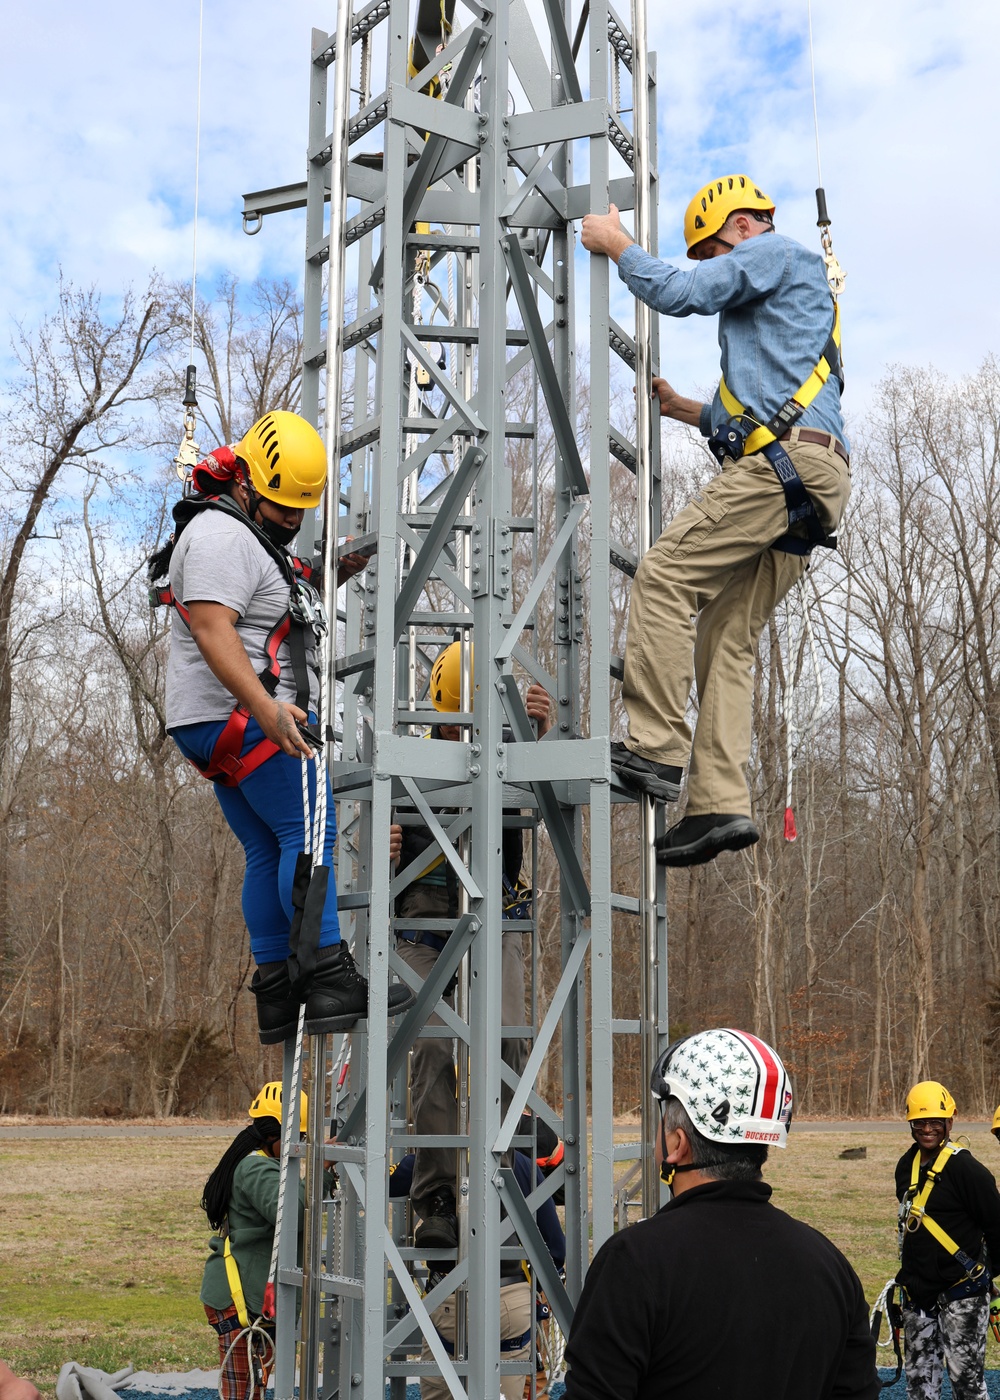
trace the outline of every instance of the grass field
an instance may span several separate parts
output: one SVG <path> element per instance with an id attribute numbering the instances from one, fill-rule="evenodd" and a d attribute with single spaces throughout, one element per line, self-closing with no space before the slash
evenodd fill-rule
<path id="1" fill-rule="evenodd" d="M 113 1371 L 130 1362 L 138 1369 L 177 1370 L 217 1365 L 217 1351 L 197 1298 L 208 1230 L 198 1204 L 205 1179 L 233 1134 L 220 1128 L 219 1136 L 151 1141 L 137 1138 L 0 1141 L 0 1229 L 5 1258 L 0 1277 L 0 1356 L 50 1394 L 61 1364 L 70 1359 Z M 907 1143 L 907 1133 L 811 1133 L 796 1129 L 787 1152 L 775 1152 L 766 1172 L 778 1205 L 822 1230 L 844 1250 L 859 1272 L 870 1301 L 895 1269 L 893 1166 Z M 972 1151 L 996 1173 L 1000 1173 L 1000 1150 L 983 1127 L 967 1134 Z M 840 1161 L 841 1149 L 865 1145 L 866 1160 Z M 1000 1347 L 990 1339 L 987 1366 L 1000 1366 Z"/>

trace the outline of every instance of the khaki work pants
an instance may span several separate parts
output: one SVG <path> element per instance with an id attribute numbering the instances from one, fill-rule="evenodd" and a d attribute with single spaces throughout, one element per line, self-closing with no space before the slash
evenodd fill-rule
<path id="1" fill-rule="evenodd" d="M 533 1309 L 531 1286 L 526 1280 L 500 1287 L 500 1339 L 519 1338 L 531 1330 Z M 500 1374 L 500 1393 L 503 1400 L 521 1400 L 525 1380 L 531 1368 L 531 1337 L 522 1348 L 500 1353 L 503 1361 L 524 1360 L 525 1368 L 522 1374 Z M 454 1345 L 456 1326 L 456 1299 L 453 1295 L 431 1313 L 431 1319 L 442 1338 L 450 1345 Z M 439 1376 L 422 1376 L 420 1382 L 421 1400 L 450 1400 L 451 1393 L 446 1383 Z M 433 1361 L 433 1356 L 425 1339 L 421 1354 L 421 1361 Z M 477 1330 L 485 1325 L 485 1319 L 469 1318 L 470 1331 Z"/>
<path id="2" fill-rule="evenodd" d="M 774 609 L 807 567 L 808 559 L 769 548 L 788 529 L 784 493 L 770 462 L 760 453 L 728 464 L 670 523 L 639 564 L 631 595 L 622 694 L 628 717 L 629 746 L 648 759 L 684 768 L 690 760 L 687 812 L 693 815 L 716 813 L 751 815 L 746 773 L 750 750 L 753 671 L 758 640 Z M 784 444 L 826 528 L 837 528 L 851 491 L 848 465 L 832 448 L 800 441 L 798 428 Z M 686 716 L 693 678 L 696 682 L 699 710 L 693 741 Z"/>

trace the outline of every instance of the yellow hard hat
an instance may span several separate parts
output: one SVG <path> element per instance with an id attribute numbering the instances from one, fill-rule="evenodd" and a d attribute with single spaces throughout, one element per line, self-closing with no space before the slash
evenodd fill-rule
<path id="1" fill-rule="evenodd" d="M 1000 1129 L 1000 1107 L 999 1105 L 993 1116 L 991 1130 L 995 1135 Z"/>
<path id="2" fill-rule="evenodd" d="M 275 1118 L 281 1123 L 282 1113 L 282 1081 L 271 1081 L 264 1085 L 253 1100 L 248 1111 L 248 1116 L 252 1119 L 267 1117 Z M 300 1132 L 307 1132 L 308 1102 L 306 1094 L 300 1093 Z"/>
<path id="3" fill-rule="evenodd" d="M 704 186 L 692 199 L 686 211 L 684 221 L 684 235 L 689 257 L 693 256 L 692 248 L 709 237 L 715 236 L 734 212 L 745 209 L 764 211 L 773 216 L 775 209 L 773 202 L 744 174 L 723 177 Z"/>
<path id="4" fill-rule="evenodd" d="M 322 440 L 313 426 L 296 413 L 277 410 L 261 416 L 234 448 L 235 455 L 247 465 L 254 490 L 266 499 L 290 508 L 310 508 L 318 504 L 326 483 L 327 467 L 326 453 Z"/>
<path id="5" fill-rule="evenodd" d="M 430 697 L 435 708 L 439 711 L 447 713 L 461 712 L 461 681 L 462 643 L 457 639 L 439 653 L 432 666 L 430 681 Z M 469 659 L 470 673 L 473 662 L 473 647 L 469 644 Z"/>
<path id="6" fill-rule="evenodd" d="M 938 1081 L 921 1081 L 912 1087 L 907 1096 L 906 1103 L 906 1117 L 908 1121 L 919 1119 L 952 1119 L 956 1112 L 956 1103 L 949 1091 Z"/>

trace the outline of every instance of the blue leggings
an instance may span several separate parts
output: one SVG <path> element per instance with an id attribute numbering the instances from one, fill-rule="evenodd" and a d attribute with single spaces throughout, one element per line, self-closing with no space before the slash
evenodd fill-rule
<path id="1" fill-rule="evenodd" d="M 279 751 L 235 787 L 212 786 L 228 824 L 244 848 L 246 865 L 242 896 L 242 910 L 249 933 L 252 954 L 257 964 L 281 961 L 288 956 L 294 872 L 297 858 L 304 848 L 304 828 L 301 761 Z M 225 721 L 178 726 L 170 733 L 184 757 L 207 764 Z M 340 941 L 335 883 L 332 877 L 324 910 L 319 947 L 327 947 Z M 324 864 L 331 866 L 336 834 L 335 808 L 327 779 L 328 810 Z M 242 754 L 265 737 L 256 721 L 249 719 Z M 315 803 L 316 767 L 312 761 L 307 764 L 310 802 Z"/>

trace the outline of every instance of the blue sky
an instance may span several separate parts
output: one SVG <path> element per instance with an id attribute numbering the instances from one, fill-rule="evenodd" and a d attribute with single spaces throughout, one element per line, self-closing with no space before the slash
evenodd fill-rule
<path id="1" fill-rule="evenodd" d="M 814 25 L 823 166 L 838 253 L 850 276 L 843 304 L 851 411 L 860 412 L 885 364 L 897 361 L 934 365 L 953 377 L 971 372 L 997 344 L 998 277 L 990 240 L 1000 212 L 994 58 L 1000 44 L 1000 7 L 995 0 L 969 0 L 962 7 L 932 0 L 841 0 L 836 6 L 814 4 Z M 3 112 L 0 313 L 32 323 L 53 301 L 56 269 L 113 297 L 126 280 L 142 285 L 151 266 L 172 278 L 190 275 L 198 0 L 163 6 L 110 0 L 88 7 L 41 0 L 6 17 Z M 815 154 L 808 66 L 806 0 L 737 0 L 708 7 L 652 3 L 649 22 L 651 46 L 658 50 L 662 255 L 679 256 L 682 212 L 691 192 L 711 176 L 745 169 L 777 201 L 779 227 L 806 242 L 815 240 Z M 310 30 L 335 26 L 335 6 L 306 0 L 206 0 L 199 276 L 205 284 L 222 270 L 301 277 L 303 229 L 295 215 L 270 219 L 256 239 L 244 236 L 239 218 L 243 191 L 292 181 L 303 175 Z M 696 321 L 663 327 L 664 372 L 688 392 L 711 384 L 717 369 L 714 326 Z"/>

